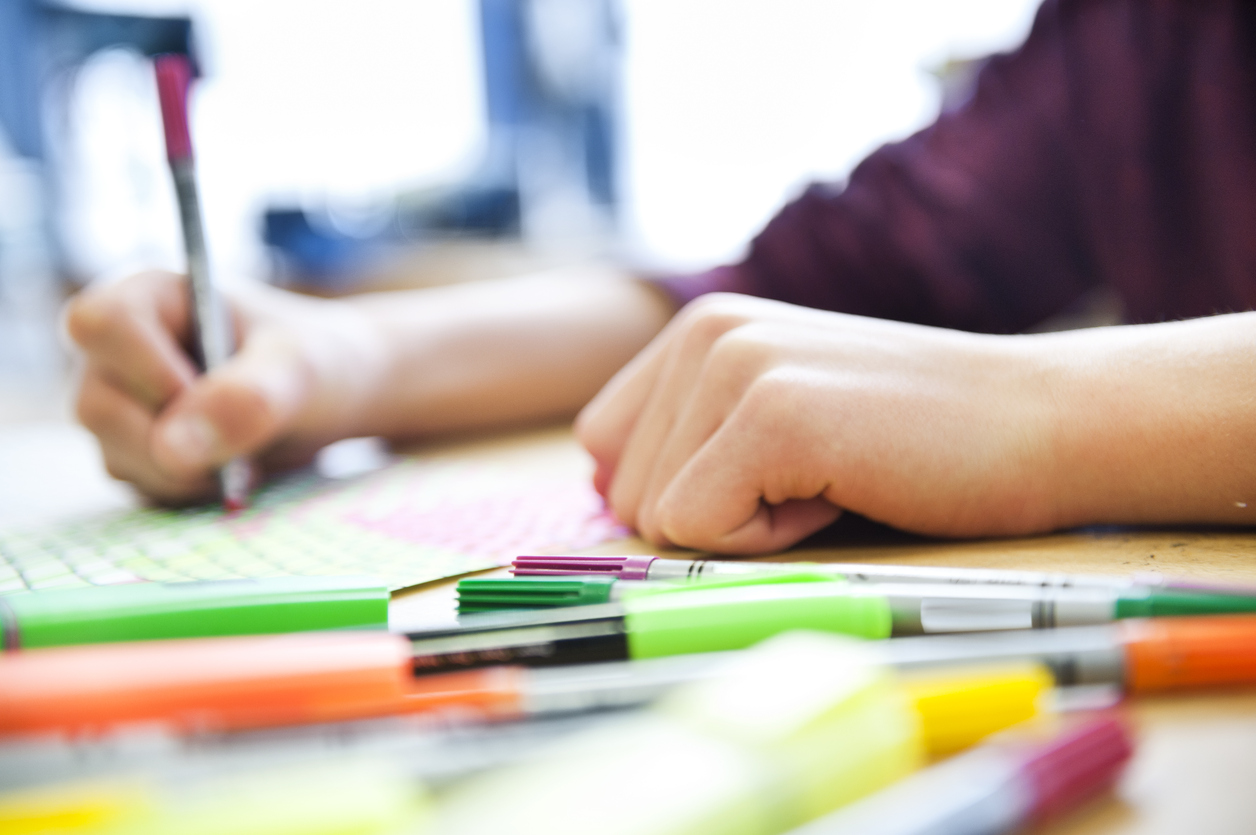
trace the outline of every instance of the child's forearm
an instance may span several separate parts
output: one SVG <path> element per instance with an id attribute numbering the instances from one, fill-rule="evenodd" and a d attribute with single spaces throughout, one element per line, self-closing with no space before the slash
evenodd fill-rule
<path id="1" fill-rule="evenodd" d="M 1045 476 L 1056 500 L 1055 526 L 1103 522 L 1152 523 L 1256 523 L 1256 314 L 1244 313 L 1156 325 L 1108 328 L 1035 337 L 1046 360 L 1044 381 L 1055 400 L 1055 458 Z"/>
<path id="2" fill-rule="evenodd" d="M 352 433 L 400 438 L 445 431 L 501 426 L 545 419 L 571 417 L 629 359 L 659 331 L 675 310 L 661 292 L 625 275 L 580 271 L 550 273 L 410 292 L 365 295 L 348 302 L 363 315 L 385 349 L 371 394 L 358 410 Z"/>

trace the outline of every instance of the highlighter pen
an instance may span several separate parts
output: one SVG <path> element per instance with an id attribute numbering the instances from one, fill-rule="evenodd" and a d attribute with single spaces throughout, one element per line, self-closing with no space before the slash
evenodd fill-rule
<path id="1" fill-rule="evenodd" d="M 786 630 L 805 629 L 871 639 L 890 637 L 892 613 L 886 597 L 865 593 L 845 582 L 802 582 L 769 586 L 755 585 L 709 589 L 687 588 L 663 593 L 635 595 L 618 603 L 561 608 L 556 610 L 496 612 L 465 616 L 456 628 L 410 633 L 414 672 L 419 675 L 500 664 L 547 666 L 742 649 Z"/>
<path id="2" fill-rule="evenodd" d="M 891 598 L 894 636 L 994 629 L 1036 628 L 1101 623 L 1124 618 L 1256 612 L 1256 597 L 1173 588 L 1139 586 L 1072 588 L 992 584 L 883 583 L 861 582 L 853 584 Z M 510 578 L 464 579 L 458 583 L 458 605 L 460 614 L 517 609 L 540 609 L 621 601 L 626 595 L 700 587 L 706 589 L 726 586 L 838 580 L 839 576 L 813 569 L 763 574 L 719 575 L 693 582 L 625 580 L 606 575 L 533 575 Z"/>
<path id="3" fill-rule="evenodd" d="M 969 751 L 921 771 L 873 795 L 791 831 L 788 835 L 996 835 L 1013 832 L 1063 814 L 1113 787 L 1134 751 L 1130 730 L 1116 718 L 1097 716 L 1071 722 L 1059 722 L 1064 727 L 1053 729 L 1030 728 L 1007 731 Z"/>
<path id="4" fill-rule="evenodd" d="M 784 562 L 668 559 L 650 555 L 623 556 L 519 556 L 513 561 L 511 570 L 515 576 L 573 575 L 590 574 L 611 576 L 627 580 L 703 580 L 729 576 L 738 577 L 786 572 L 811 571 L 835 574 L 851 582 L 968 584 L 1034 586 L 1046 588 L 1166 588 L 1256 597 L 1256 587 L 1206 583 L 1166 578 L 1154 572 L 1140 572 L 1131 577 L 996 569 L 849 563 L 794 563 Z"/>
<path id="5" fill-rule="evenodd" d="M 630 595 L 618 603 L 529 611 L 506 611 L 464 616 L 459 628 L 414 634 L 417 669 L 441 670 L 496 663 L 559 664 L 738 649 L 777 632 L 805 628 L 871 638 L 978 631 L 1042 629 L 1107 623 L 1131 617 L 1225 614 L 1256 610 L 1256 598 L 1169 590 L 1056 589 L 1018 586 L 853 584 L 842 581 L 816 580 L 814 574 L 775 575 L 775 583 L 759 584 L 740 579 L 710 585 L 700 584 Z"/>
<path id="6" fill-rule="evenodd" d="M 233 331 L 229 315 L 214 285 L 210 271 L 203 227 L 188 116 L 187 98 L 193 70 L 187 55 L 167 54 L 155 57 L 154 62 L 169 165 L 174 183 L 186 254 L 196 347 L 194 358 L 203 372 L 210 372 L 226 362 L 235 349 Z M 236 512 L 246 507 L 253 474 L 247 458 L 230 459 L 220 470 L 219 477 L 225 509 Z"/>
<path id="7" fill-rule="evenodd" d="M 0 595 L 0 622 L 5 650 L 32 649 L 59 645 L 352 628 L 386 629 L 389 598 L 388 587 L 375 577 L 299 577 L 287 577 L 175 583 L 140 583 Z"/>

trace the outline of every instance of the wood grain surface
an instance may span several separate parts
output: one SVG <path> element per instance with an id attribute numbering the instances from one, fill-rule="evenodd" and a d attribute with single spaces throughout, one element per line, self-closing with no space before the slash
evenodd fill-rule
<path id="1" fill-rule="evenodd" d="M 1139 730 L 1138 754 L 1116 792 L 1039 831 L 1055 835 L 1160 835 L 1171 833 L 1256 833 L 1256 688 L 1245 690 L 1147 698 L 1129 702 L 1120 707 Z M 794 550 L 763 559 L 895 563 L 1107 573 L 1150 571 L 1194 579 L 1256 584 L 1256 532 L 1234 529 L 1102 529 L 1016 539 L 955 542 L 923 539 L 888 530 L 862 520 L 848 518 Z M 59 483 L 70 510 L 117 508 L 126 492 L 109 483 L 80 430 L 27 428 L 0 427 L 0 450 L 8 448 L 10 465 L 30 457 L 38 446 L 42 467 L 0 467 L 0 485 L 7 484 L 5 517 L 21 519 L 23 496 L 44 517 L 51 491 L 38 489 L 43 482 Z M 591 473 L 591 465 L 565 428 L 550 428 L 501 436 L 460 439 L 416 446 L 411 451 L 430 457 L 491 460 L 539 474 Z M 453 622 L 454 583 L 442 581 L 395 596 L 391 616 L 396 624 L 412 628 Z M 585 553 L 661 553 L 637 539 L 626 539 L 591 549 Z M 71 502 L 63 491 L 68 478 L 75 487 Z M 72 443 L 57 442 L 56 431 L 64 431 Z M 664 554 L 689 558 L 689 552 Z"/>

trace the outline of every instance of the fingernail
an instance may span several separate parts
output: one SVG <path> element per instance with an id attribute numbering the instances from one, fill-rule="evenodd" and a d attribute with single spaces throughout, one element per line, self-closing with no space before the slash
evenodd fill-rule
<path id="1" fill-rule="evenodd" d="M 162 440 L 172 453 L 187 466 L 192 467 L 202 466 L 209 463 L 221 444 L 219 436 L 213 425 L 201 415 L 184 415 L 173 418 L 162 431 Z"/>
<path id="2" fill-rule="evenodd" d="M 613 474 L 613 472 L 598 461 L 593 477 L 593 486 L 595 490 L 603 499 L 604 505 L 608 496 L 609 489 Z"/>

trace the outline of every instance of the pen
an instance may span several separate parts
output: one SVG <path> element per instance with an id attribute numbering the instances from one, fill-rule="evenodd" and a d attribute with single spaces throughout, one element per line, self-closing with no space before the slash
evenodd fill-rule
<path id="1" fill-rule="evenodd" d="M 141 583 L 24 593 L 0 596 L 0 618 L 4 650 L 31 649 L 60 645 L 349 628 L 387 629 L 388 588 L 375 577 L 280 577 L 270 578 L 178 583 Z"/>
<path id="2" fill-rule="evenodd" d="M 1256 610 L 1256 596 L 1139 585 L 1079 587 L 961 583 L 951 584 L 907 582 L 901 583 L 861 581 L 852 585 L 890 597 L 895 635 L 1016 628 L 1042 628 L 1100 623 L 1123 618 L 1238 613 Z M 699 587 L 704 590 L 735 585 L 768 585 L 791 582 L 834 581 L 844 575 L 827 574 L 814 567 L 797 566 L 794 572 L 718 575 L 695 581 L 626 580 L 607 575 L 533 575 L 510 578 L 470 578 L 458 582 L 458 602 L 460 614 L 515 609 L 539 609 L 622 601 L 627 595 Z"/>
<path id="3" fill-rule="evenodd" d="M 1241 597 L 1204 595 L 1202 601 L 1189 592 L 1168 601 L 1138 597 L 1130 599 L 1104 589 L 1047 589 L 1011 586 L 889 585 L 818 581 L 759 585 L 691 586 L 628 596 L 620 602 L 532 611 L 504 611 L 464 616 L 457 628 L 411 633 L 416 674 L 508 663 L 544 666 L 739 649 L 786 630 L 808 629 L 869 638 L 972 631 L 1035 629 L 1106 623 L 1128 614 L 1200 614 L 1227 610 L 1215 604 L 1248 610 L 1255 601 Z"/>
<path id="4" fill-rule="evenodd" d="M 187 97 L 192 77 L 191 63 L 186 55 L 167 54 L 155 57 L 154 62 L 169 164 L 175 188 L 187 261 L 197 360 L 202 372 L 209 372 L 226 362 L 235 349 L 232 327 L 228 312 L 217 292 L 210 272 L 199 199 L 188 116 Z M 245 458 L 230 459 L 220 470 L 219 477 L 225 509 L 236 512 L 247 506 L 253 468 Z"/>
<path id="5" fill-rule="evenodd" d="M 836 574 L 852 582 L 975 584 L 1037 586 L 1049 588 L 1114 588 L 1143 587 L 1256 596 L 1256 587 L 1230 584 L 1206 583 L 1178 578 L 1167 578 L 1155 572 L 1139 572 L 1129 577 L 1124 576 L 997 569 L 850 563 L 814 563 L 713 560 L 686 560 L 663 558 L 651 555 L 622 556 L 518 556 L 511 564 L 515 576 L 593 574 L 612 576 L 628 580 L 704 580 L 728 576 L 761 575 L 782 572 L 811 571 Z"/>
<path id="6" fill-rule="evenodd" d="M 1066 812 L 1114 786 L 1134 750 L 1130 731 L 1117 719 L 1100 716 L 1062 723 L 1063 727 L 1042 733 L 1039 729 L 1011 730 L 945 762 L 929 767 L 879 792 L 792 831 L 789 835 L 995 835 L 1012 832 Z"/>
<path id="7" fill-rule="evenodd" d="M 754 585 L 711 589 L 687 588 L 672 592 L 636 595 L 617 603 L 563 608 L 553 610 L 496 612 L 465 616 L 458 627 L 409 634 L 416 675 L 508 663 L 547 666 L 742 649 L 778 633 L 795 629 L 807 629 L 864 638 L 890 637 L 892 612 L 886 597 L 862 593 L 848 583 L 825 581 L 762 586 Z"/>

